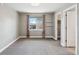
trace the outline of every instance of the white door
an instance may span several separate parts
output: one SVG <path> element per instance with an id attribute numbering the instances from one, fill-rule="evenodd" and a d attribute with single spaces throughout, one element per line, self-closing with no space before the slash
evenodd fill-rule
<path id="1" fill-rule="evenodd" d="M 67 47 L 74 47 L 75 45 L 76 35 L 75 37 L 76 32 L 75 34 L 76 25 L 75 27 L 76 23 L 75 21 L 76 21 L 75 15 L 75 11 L 74 10 L 72 11 L 67 11 Z"/>
<path id="2" fill-rule="evenodd" d="M 67 40 L 66 34 L 67 36 L 66 31 L 66 15 L 67 14 L 63 13 L 61 19 L 61 44 L 64 48 L 66 45 L 66 38 Z"/>

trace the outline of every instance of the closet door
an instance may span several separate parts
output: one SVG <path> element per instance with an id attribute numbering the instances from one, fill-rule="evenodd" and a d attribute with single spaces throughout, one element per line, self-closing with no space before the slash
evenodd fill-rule
<path id="1" fill-rule="evenodd" d="M 75 23 L 76 20 L 75 15 L 75 11 L 73 10 L 69 10 L 71 11 L 67 11 L 67 47 L 74 47 L 75 45 L 76 35 L 75 37 L 76 31 L 75 33 L 76 29 L 75 31 L 76 27 L 75 24 L 76 26 L 76 21 Z"/>

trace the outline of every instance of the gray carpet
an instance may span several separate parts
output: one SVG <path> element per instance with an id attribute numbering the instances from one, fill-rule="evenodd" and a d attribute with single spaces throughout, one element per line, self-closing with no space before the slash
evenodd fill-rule
<path id="1" fill-rule="evenodd" d="M 72 53 L 71 50 L 72 49 L 74 48 L 69 48 L 69 49 L 61 47 L 59 41 L 60 40 L 56 41 L 52 39 L 20 39 L 18 40 L 6 49 L 0 54 L 1 55 L 73 55 L 74 54 L 74 50 Z"/>

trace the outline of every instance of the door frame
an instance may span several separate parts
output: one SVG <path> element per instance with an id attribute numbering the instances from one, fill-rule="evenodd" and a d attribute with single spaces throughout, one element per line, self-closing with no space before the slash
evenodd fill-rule
<path id="1" fill-rule="evenodd" d="M 55 14 L 55 40 L 58 40 L 58 34 L 57 36 L 58 33 L 58 29 L 57 31 L 58 26 L 57 21 L 58 23 L 58 15 L 61 15 L 61 12 L 59 12 Z"/>
<path id="2" fill-rule="evenodd" d="M 64 12 L 65 13 L 66 19 L 65 18 L 66 24 L 65 23 L 66 29 L 66 34 L 65 43 L 65 47 L 69 47 L 67 45 L 67 25 L 68 27 L 67 22 L 67 13 L 68 11 L 73 9 L 74 7 L 76 14 L 77 17 L 77 5 L 75 5 L 77 4 L 73 5 L 62 12 Z M 75 34 L 76 38 L 75 39 L 75 43 L 77 43 L 77 18 L 76 17 L 75 24 L 75 31 L 76 29 Z M 77 44 L 75 45 L 77 48 Z"/>

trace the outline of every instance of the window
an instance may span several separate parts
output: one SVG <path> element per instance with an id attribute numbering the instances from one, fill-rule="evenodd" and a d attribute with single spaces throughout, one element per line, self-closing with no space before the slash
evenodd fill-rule
<path id="1" fill-rule="evenodd" d="M 41 29 L 42 19 L 41 17 L 29 17 L 29 29 Z"/>

